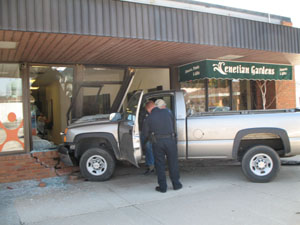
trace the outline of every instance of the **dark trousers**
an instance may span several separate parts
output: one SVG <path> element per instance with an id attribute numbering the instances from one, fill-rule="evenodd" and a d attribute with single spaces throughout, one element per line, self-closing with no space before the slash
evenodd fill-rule
<path id="1" fill-rule="evenodd" d="M 158 178 L 158 183 L 160 187 L 162 190 L 166 190 L 167 188 L 166 176 L 165 171 L 165 156 L 167 157 L 169 172 L 171 181 L 172 181 L 173 188 L 177 188 L 181 186 L 179 179 L 178 156 L 178 152 L 176 143 L 174 138 L 167 138 L 163 139 L 157 139 L 157 143 L 153 143 L 153 150 L 155 161 L 155 166 Z"/>

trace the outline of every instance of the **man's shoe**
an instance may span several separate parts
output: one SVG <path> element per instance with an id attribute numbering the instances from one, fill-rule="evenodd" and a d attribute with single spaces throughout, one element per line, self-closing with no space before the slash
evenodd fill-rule
<path id="1" fill-rule="evenodd" d="M 162 189 L 158 186 L 154 189 L 159 192 L 164 193 L 167 191 Z"/>
<path id="2" fill-rule="evenodd" d="M 182 188 L 183 187 L 181 183 L 180 185 L 179 185 L 175 187 L 173 187 L 174 190 L 178 190 Z"/>
<path id="3" fill-rule="evenodd" d="M 154 173 L 154 169 L 152 169 L 148 168 L 144 173 L 144 175 L 151 175 L 149 174 Z"/>

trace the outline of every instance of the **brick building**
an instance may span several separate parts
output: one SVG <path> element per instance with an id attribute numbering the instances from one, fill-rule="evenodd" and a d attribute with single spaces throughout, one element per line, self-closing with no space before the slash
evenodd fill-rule
<path id="1" fill-rule="evenodd" d="M 25 179 L 36 179 L 70 173 L 78 168 L 68 167 L 58 161 L 57 146 L 64 141 L 59 133 L 64 130 L 70 119 L 97 114 L 107 114 L 118 108 L 123 88 L 127 86 L 130 72 L 135 68 L 136 74 L 129 92 L 142 88 L 147 91 L 173 89 L 189 89 L 195 92 L 191 95 L 197 104 L 198 110 L 210 111 L 222 108 L 228 110 L 262 109 L 260 83 L 268 79 L 266 98 L 268 108 L 295 108 L 295 77 L 293 66 L 300 64 L 300 30 L 292 26 L 290 18 L 190 1 L 182 1 L 180 7 L 173 3 L 168 6 L 150 1 L 145 5 L 136 1 L 106 0 L 45 0 L 41 1 L 25 0 L 0 0 L 0 160 L 0 182 L 10 182 Z M 226 79 L 216 78 L 210 74 L 188 81 L 180 80 L 180 66 L 206 60 L 226 62 L 261 64 L 266 67 L 270 65 L 282 65 L 291 68 L 288 80 L 262 78 L 258 79 L 245 79 L 241 77 Z M 92 83 L 101 85 L 100 99 L 96 97 L 98 91 L 89 86 L 78 94 L 76 107 L 70 111 L 69 107 L 79 87 Z M 93 101 L 98 101 L 99 105 L 98 109 L 93 108 Z"/>

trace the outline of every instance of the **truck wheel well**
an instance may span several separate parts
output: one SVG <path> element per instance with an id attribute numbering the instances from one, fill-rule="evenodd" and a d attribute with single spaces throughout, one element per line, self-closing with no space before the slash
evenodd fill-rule
<path id="1" fill-rule="evenodd" d="M 106 139 L 104 138 L 88 137 L 90 138 L 86 138 L 80 139 L 76 145 L 76 157 L 79 161 L 80 158 L 86 150 L 96 147 L 97 148 L 102 148 L 108 151 L 113 157 L 114 155 L 112 144 Z"/>
<path id="2" fill-rule="evenodd" d="M 238 154 L 237 157 L 238 161 L 241 161 L 245 153 L 251 148 L 255 146 L 262 145 L 270 147 L 275 150 L 278 154 L 280 156 L 284 155 L 285 151 L 284 146 L 282 139 L 278 136 L 277 138 L 257 139 L 251 139 L 243 138 L 240 143 L 238 150 Z"/>
<path id="3" fill-rule="evenodd" d="M 284 129 L 271 127 L 261 127 L 257 128 L 249 128 L 238 131 L 235 137 L 233 145 L 232 158 L 240 161 L 249 148 L 259 145 L 267 146 L 275 150 L 279 156 L 283 156 L 291 152 L 290 143 L 288 133 Z"/>

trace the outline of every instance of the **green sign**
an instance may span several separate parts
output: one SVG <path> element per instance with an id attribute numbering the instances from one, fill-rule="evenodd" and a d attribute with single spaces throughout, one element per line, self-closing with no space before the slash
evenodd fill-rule
<path id="1" fill-rule="evenodd" d="M 179 67 L 179 72 L 180 82 L 206 78 L 210 79 L 214 78 L 217 79 L 236 79 L 259 80 L 292 80 L 292 66 L 286 65 L 271 64 L 251 63 L 237 62 L 225 61 L 207 60 L 203 60 L 205 61 L 196 62 L 184 65 Z"/>

